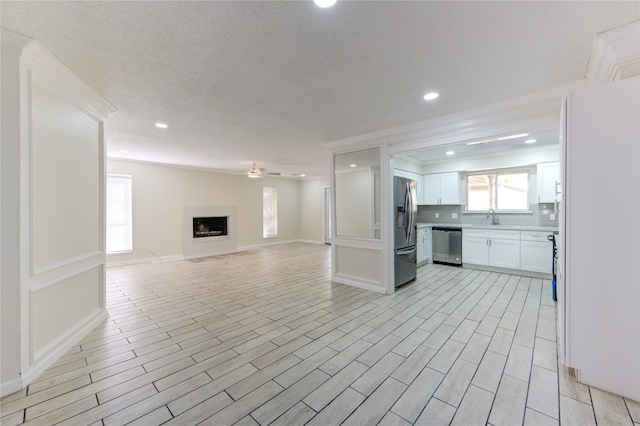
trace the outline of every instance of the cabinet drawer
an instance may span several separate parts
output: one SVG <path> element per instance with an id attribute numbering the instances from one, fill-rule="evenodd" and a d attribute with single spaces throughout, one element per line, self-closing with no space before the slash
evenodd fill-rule
<path id="1" fill-rule="evenodd" d="M 521 240 L 538 241 L 548 241 L 547 236 L 552 234 L 552 231 L 521 231 Z"/>
<path id="2" fill-rule="evenodd" d="M 490 237 L 493 239 L 504 239 L 519 240 L 520 238 L 520 231 L 510 230 L 492 230 L 494 229 L 490 230 Z"/>
<path id="3" fill-rule="evenodd" d="M 466 228 L 462 229 L 463 237 L 472 237 L 485 238 L 489 238 L 490 232 L 489 230 L 485 229 L 473 229 Z"/>

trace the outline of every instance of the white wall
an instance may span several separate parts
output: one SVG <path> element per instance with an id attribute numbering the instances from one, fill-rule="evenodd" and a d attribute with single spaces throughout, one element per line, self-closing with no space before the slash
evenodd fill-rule
<path id="1" fill-rule="evenodd" d="M 336 235 L 350 237 L 373 238 L 372 198 L 373 186 L 371 170 L 367 168 L 351 171 L 336 173 L 335 205 L 336 216 L 335 221 Z"/>
<path id="2" fill-rule="evenodd" d="M 299 193 L 300 207 L 299 239 L 311 242 L 324 242 L 324 189 L 330 186 L 330 182 L 329 177 L 323 177 L 321 178 L 309 179 L 300 181 Z"/>
<path id="3" fill-rule="evenodd" d="M 134 261 L 182 256 L 182 214 L 184 206 L 235 206 L 237 213 L 237 241 L 238 249 L 297 240 L 322 241 L 322 224 L 323 186 L 329 182 L 323 179 L 304 181 L 291 179 L 266 177 L 262 179 L 250 179 L 243 174 L 237 175 L 156 164 L 108 159 L 107 164 L 107 173 L 132 175 L 133 230 L 133 253 L 108 255 L 109 263 Z M 278 187 L 278 236 L 274 238 L 262 238 L 262 189 L 265 185 Z"/>
<path id="4" fill-rule="evenodd" d="M 1 297 L 1 356 L 0 395 L 12 393 L 27 385 L 97 325 L 106 318 L 105 300 L 104 203 L 104 123 L 108 114 L 115 110 L 81 80 L 37 44 L 26 37 L 2 29 L 2 216 Z"/>

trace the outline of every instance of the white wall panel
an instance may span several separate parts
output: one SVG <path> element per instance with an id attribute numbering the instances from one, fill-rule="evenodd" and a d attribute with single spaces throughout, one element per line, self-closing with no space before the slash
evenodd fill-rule
<path id="1" fill-rule="evenodd" d="M 371 197 L 373 189 L 371 177 L 372 177 L 370 169 L 361 169 L 359 170 L 336 173 L 336 188 L 335 192 L 336 212 L 335 224 L 336 234 L 340 236 L 368 238 L 373 237 L 372 232 L 372 219 L 371 215 L 372 211 Z"/>
<path id="2" fill-rule="evenodd" d="M 336 263 L 335 268 L 337 275 L 368 281 L 372 284 L 379 285 L 382 290 L 384 290 L 382 278 L 382 265 L 381 250 L 357 247 L 341 246 L 336 246 Z"/>
<path id="3" fill-rule="evenodd" d="M 32 253 L 34 270 L 100 250 L 100 216 L 101 170 L 100 127 L 98 122 L 38 82 L 32 81 L 32 148 L 31 152 L 32 198 Z"/>
<path id="4" fill-rule="evenodd" d="M 32 339 L 32 350 L 36 360 L 41 351 L 61 336 L 67 335 L 88 316 L 100 309 L 101 294 L 101 286 L 96 286 L 96 282 L 100 282 L 103 267 L 96 267 L 37 289 L 31 290 L 30 296 Z"/>

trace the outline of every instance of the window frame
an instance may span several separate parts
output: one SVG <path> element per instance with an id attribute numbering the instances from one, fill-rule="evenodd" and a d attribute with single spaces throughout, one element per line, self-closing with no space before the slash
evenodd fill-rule
<path id="1" fill-rule="evenodd" d="M 531 168 L 527 166 L 526 167 L 480 170 L 472 172 L 467 172 L 465 176 L 465 181 L 466 213 L 485 213 L 490 209 L 494 209 L 498 213 L 532 213 L 530 209 L 531 185 Z M 499 198 L 497 186 L 498 176 L 511 175 L 516 175 L 518 174 L 525 174 L 527 179 L 526 200 L 526 208 L 522 209 L 498 209 Z M 478 176 L 479 175 L 495 175 L 494 183 L 493 183 L 495 190 L 494 206 L 484 210 L 476 210 L 470 209 L 469 202 L 469 176 Z"/>
<path id="2" fill-rule="evenodd" d="M 132 175 L 107 174 L 105 180 L 106 193 L 105 200 L 105 251 L 107 255 L 133 253 L 133 228 L 132 205 Z M 110 220 L 110 213 L 113 203 L 109 203 L 110 195 L 110 181 L 118 180 L 120 184 L 125 184 L 126 188 L 121 195 L 123 198 L 121 205 L 117 207 L 125 211 L 120 212 L 125 219 L 117 221 Z M 115 227 L 124 227 L 124 245 L 115 250 L 109 248 L 109 240 L 110 230 Z"/>

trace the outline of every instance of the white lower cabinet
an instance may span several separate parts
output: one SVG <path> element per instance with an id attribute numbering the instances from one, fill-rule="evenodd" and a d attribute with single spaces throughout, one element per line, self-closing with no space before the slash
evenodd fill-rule
<path id="1" fill-rule="evenodd" d="M 553 248 L 552 242 L 547 239 L 549 232 L 535 231 L 521 231 L 520 254 L 520 269 L 528 271 L 552 274 L 552 268 L 553 256 L 552 252 Z"/>
<path id="2" fill-rule="evenodd" d="M 491 266 L 512 269 L 520 269 L 520 231 L 504 230 L 470 229 L 463 229 L 462 248 L 462 258 L 463 264 L 467 263 L 471 264 Z"/>
<path id="3" fill-rule="evenodd" d="M 515 239 L 504 239 L 490 238 L 490 266 L 512 269 L 520 269 L 520 241 Z"/>
<path id="4" fill-rule="evenodd" d="M 462 260 L 463 264 L 468 263 L 480 265 L 489 265 L 489 260 L 488 237 L 473 237 L 465 236 L 465 230 L 463 230 L 462 247 Z"/>
<path id="5" fill-rule="evenodd" d="M 417 263 L 419 264 L 428 262 L 432 257 L 432 242 L 431 227 L 424 227 L 418 228 L 417 235 Z"/>

